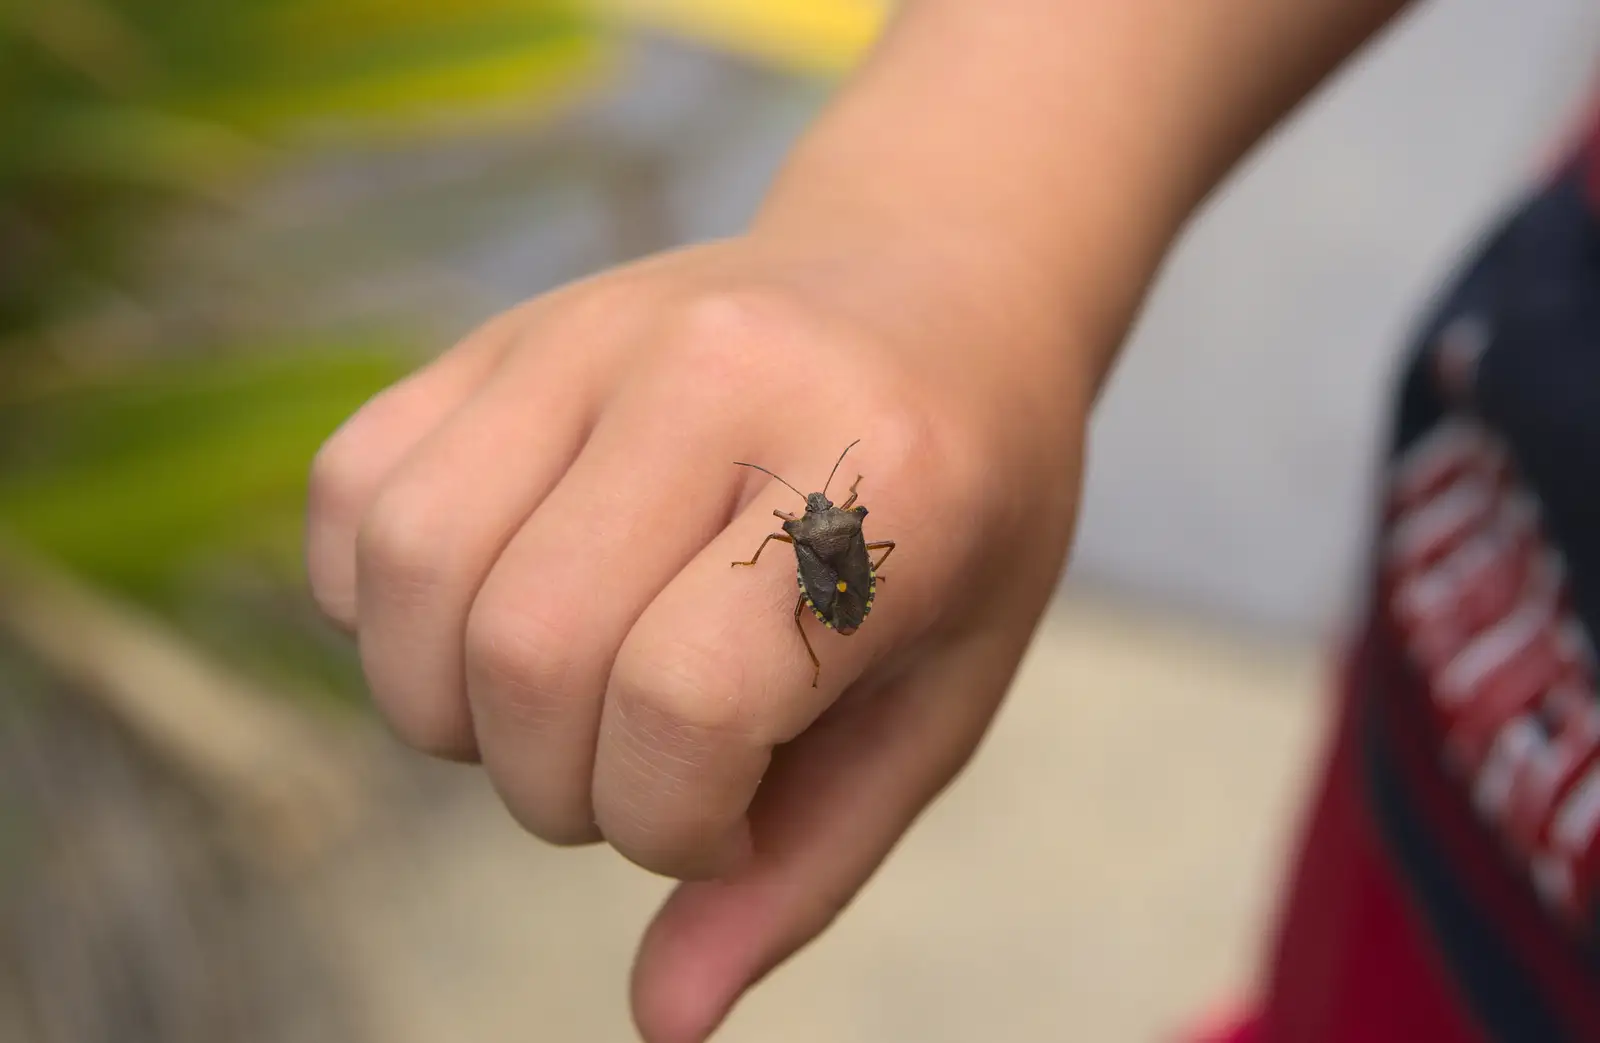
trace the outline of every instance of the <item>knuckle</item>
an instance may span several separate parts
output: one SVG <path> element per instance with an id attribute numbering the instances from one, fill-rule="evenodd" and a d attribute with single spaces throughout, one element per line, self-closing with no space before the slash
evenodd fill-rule
<path id="1" fill-rule="evenodd" d="M 781 293 L 759 288 L 734 288 L 701 295 L 683 303 L 669 326 L 668 344 L 676 361 L 706 379 L 738 382 L 760 367 L 782 361 L 797 339 L 805 336 L 806 322 L 803 311 Z"/>
<path id="2" fill-rule="evenodd" d="M 872 420 L 862 439 L 870 445 L 872 486 L 881 495 L 892 491 L 937 488 L 944 497 L 957 492 L 965 470 L 962 458 L 934 420 L 932 411 L 921 409 L 912 404 L 886 405 Z"/>
<path id="3" fill-rule="evenodd" d="M 318 611 L 333 624 L 347 630 L 354 627 L 356 614 L 354 547 L 348 542 L 358 524 L 365 490 L 369 487 L 374 470 L 360 442 L 346 433 L 333 435 L 318 451 L 311 464 L 307 488 L 305 566 L 309 592 Z"/>
<path id="4" fill-rule="evenodd" d="M 493 600 L 481 599 L 469 613 L 464 640 L 468 694 L 475 703 L 486 703 L 496 714 L 534 732 L 546 730 L 563 712 L 562 705 L 570 699 L 569 689 L 574 670 L 572 637 L 554 610 L 526 603 L 513 606 Z"/>
<path id="5" fill-rule="evenodd" d="M 987 495 L 999 485 L 1009 471 L 1006 466 L 997 466 L 993 452 L 989 448 L 993 441 L 958 412 L 934 407 L 903 406 L 889 411 L 884 418 L 885 429 L 882 439 L 886 447 L 891 476 L 896 479 L 939 489 L 940 495 L 956 503 L 968 504 Z"/>
<path id="6" fill-rule="evenodd" d="M 631 280 L 615 278 L 600 278 L 567 286 L 551 295 L 549 300 L 559 300 L 560 306 L 546 311 L 541 319 L 549 325 L 548 339 L 554 342 L 564 342 L 570 339 L 581 338 L 591 341 L 604 341 L 623 332 L 635 320 L 641 309 L 640 289 Z"/>
<path id="7" fill-rule="evenodd" d="M 380 475 L 379 453 L 369 432 L 369 420 L 383 405 L 393 389 L 380 393 L 348 419 L 326 439 L 313 456 L 309 470 L 307 490 L 310 510 L 314 513 L 335 513 L 355 509 Z"/>
<path id="8" fill-rule="evenodd" d="M 938 458 L 945 447 L 939 443 L 940 426 L 934 419 L 935 410 L 919 403 L 909 402 L 888 405 L 878 413 L 878 430 L 875 437 L 890 466 L 902 470 L 912 467 L 915 462 Z M 941 457 L 938 461 L 942 469 L 944 462 Z"/>
<path id="9" fill-rule="evenodd" d="M 677 746 L 691 746 L 706 738 L 750 732 L 749 708 L 742 696 L 745 687 L 739 667 L 739 656 L 698 643 L 678 641 L 653 652 L 626 652 L 620 656 L 611 683 L 611 694 L 630 719 L 631 731 Z"/>
<path id="10" fill-rule="evenodd" d="M 356 558 L 364 599 L 370 593 L 397 607 L 413 608 L 428 604 L 450 576 L 448 550 L 453 544 L 447 531 L 448 517 L 425 496 L 417 495 L 404 484 L 382 492 L 364 519 L 357 534 Z"/>
<path id="11" fill-rule="evenodd" d="M 312 459 L 308 481 L 309 510 L 315 514 L 335 511 L 349 502 L 351 490 L 362 484 L 366 473 L 359 443 L 346 432 L 340 431 L 329 437 L 318 450 Z"/>

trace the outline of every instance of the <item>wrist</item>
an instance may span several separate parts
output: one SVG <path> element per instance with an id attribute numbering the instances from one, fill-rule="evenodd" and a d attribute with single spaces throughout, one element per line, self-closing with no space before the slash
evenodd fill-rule
<path id="1" fill-rule="evenodd" d="M 940 300 L 962 300 L 1069 338 L 1085 380 L 1098 386 L 1173 239 L 1202 200 L 1252 143 L 1398 7 L 1402 0 L 1314 0 L 1286 6 L 1262 0 L 1218 0 L 1176 5 L 1158 0 L 909 0 L 880 47 L 794 153 L 755 223 L 754 234 L 774 240 L 811 241 L 836 254 L 917 271 Z"/>
<path id="2" fill-rule="evenodd" d="M 914 2 L 858 75 L 803 139 L 782 171 L 754 224 L 753 235 L 775 242 L 806 243 L 859 269 L 874 266 L 920 285 L 915 299 L 977 312 L 991 352 L 1042 342 L 1067 359 L 1080 381 L 1097 389 L 1169 244 L 1193 207 L 1185 172 L 1148 137 L 1148 123 L 1129 104 L 1125 120 L 1096 109 L 1096 97 L 1055 82 L 1017 83 L 1001 58 L 1016 27 L 982 17 L 960 28 L 995 30 L 996 40 L 960 36 L 957 47 L 923 41 L 930 31 Z M 1069 64 L 1069 52 L 1045 47 L 1030 59 L 1054 69 Z"/>
<path id="3" fill-rule="evenodd" d="M 822 125 L 793 158 L 751 228 L 750 237 L 787 254 L 817 260 L 817 270 L 862 298 L 862 308 L 900 311 L 886 320 L 923 326 L 940 340 L 963 336 L 980 355 L 1038 356 L 1038 368 L 1057 372 L 1092 400 L 1184 215 L 1180 207 L 1150 205 L 1159 188 L 1135 189 L 1107 157 L 1081 164 L 1031 220 L 1007 218 L 972 198 L 958 204 L 945 195 L 960 190 L 952 184 L 929 185 L 903 164 L 875 161 L 876 144 L 859 145 L 845 129 Z"/>

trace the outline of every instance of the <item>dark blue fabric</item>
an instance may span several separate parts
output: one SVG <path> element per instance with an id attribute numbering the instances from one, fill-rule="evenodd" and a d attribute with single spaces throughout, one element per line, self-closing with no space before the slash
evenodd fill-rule
<path id="1" fill-rule="evenodd" d="M 1451 285 L 1420 331 L 1403 384 L 1391 451 L 1396 455 L 1442 420 L 1449 410 L 1430 373 L 1431 348 L 1439 333 L 1452 321 L 1468 315 L 1486 320 L 1491 336 L 1477 371 L 1473 402 L 1480 417 L 1501 436 L 1531 492 L 1539 499 L 1549 535 L 1565 556 L 1579 614 L 1591 636 L 1600 634 L 1600 219 L 1587 207 L 1578 170 L 1572 170 L 1525 203 L 1490 236 L 1475 259 Z"/>
<path id="2" fill-rule="evenodd" d="M 1520 204 L 1486 238 L 1469 264 L 1452 280 L 1419 330 L 1402 384 L 1390 449 L 1397 456 L 1462 405 L 1446 401 L 1435 378 L 1430 352 L 1441 331 L 1464 315 L 1485 321 L 1490 337 L 1477 366 L 1470 407 L 1503 441 L 1528 491 L 1539 501 L 1546 533 L 1565 558 L 1575 610 L 1591 638 L 1600 633 L 1600 223 L 1583 196 L 1580 172 L 1573 168 Z M 1421 708 L 1393 705 L 1393 700 L 1426 699 L 1421 683 L 1399 683 L 1385 671 L 1356 697 L 1369 701 L 1361 735 L 1363 771 L 1377 826 L 1460 993 L 1492 1040 L 1520 1043 L 1567 1040 L 1560 1019 L 1529 970 L 1465 890 L 1439 838 L 1437 826 L 1423 817 L 1406 785 L 1405 757 L 1417 754 L 1393 740 L 1394 715 Z M 1571 948 L 1576 965 L 1598 966 Z"/>
<path id="3" fill-rule="evenodd" d="M 1590 216 L 1576 179 L 1567 179 L 1533 204 L 1507 237 L 1495 324 L 1499 330 L 1479 365 L 1475 394 L 1481 416 L 1503 437 L 1521 475 L 1541 502 L 1546 531 L 1565 557 L 1577 609 L 1590 635 L 1600 634 L 1600 223 Z"/>

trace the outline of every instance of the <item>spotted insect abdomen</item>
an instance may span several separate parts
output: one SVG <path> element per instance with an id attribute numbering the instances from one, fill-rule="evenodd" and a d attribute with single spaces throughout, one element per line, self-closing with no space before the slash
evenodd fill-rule
<path id="1" fill-rule="evenodd" d="M 798 567 L 796 573 L 798 587 L 807 607 L 812 611 L 813 615 L 829 629 L 833 629 L 833 623 L 814 602 L 810 591 L 807 589 L 802 571 Z"/>
<path id="2" fill-rule="evenodd" d="M 806 606 L 825 627 L 838 630 L 844 634 L 853 633 L 857 624 L 870 614 L 875 600 L 876 590 L 876 571 L 869 568 L 866 597 L 860 601 L 860 615 L 858 619 L 850 619 L 851 607 L 858 600 L 850 595 L 848 583 L 842 579 L 835 581 L 834 596 L 828 598 L 822 607 L 813 600 L 812 592 L 807 588 L 803 572 L 798 568 L 796 574 L 797 585 Z M 836 625 L 836 620 L 829 613 L 841 612 L 847 617 Z"/>

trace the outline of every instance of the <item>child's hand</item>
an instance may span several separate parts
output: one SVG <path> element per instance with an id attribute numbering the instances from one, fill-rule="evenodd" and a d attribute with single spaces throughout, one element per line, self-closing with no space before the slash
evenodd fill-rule
<path id="1" fill-rule="evenodd" d="M 604 840 L 647 868 L 686 879 L 646 936 L 635 975 L 635 1017 L 651 1043 L 699 1043 L 747 985 L 822 929 L 859 888 L 915 816 L 966 761 L 997 705 L 1061 569 L 1076 504 L 1085 412 L 1174 235 L 1235 159 L 1399 6 L 1402 0 L 1064 4 L 1043 0 L 916 0 L 785 167 L 749 237 L 653 260 L 553 294 L 503 316 L 363 410 L 324 447 L 313 477 L 308 557 L 315 595 L 331 617 L 356 631 L 375 698 L 402 737 L 425 751 L 482 761 L 512 813 L 535 834 L 560 844 Z M 772 509 L 799 510 L 794 493 L 734 460 L 755 461 L 813 492 L 846 444 L 860 438 L 833 486 L 844 491 L 860 473 L 868 538 L 897 541 L 869 623 L 847 639 L 808 624 L 822 664 L 819 688 L 794 626 L 792 551 L 771 545 L 755 569 L 735 569 L 777 525 Z"/>
<path id="2" fill-rule="evenodd" d="M 423 751 L 482 762 L 512 814 L 534 834 L 561 845 L 604 840 L 644 868 L 697 882 L 680 887 L 644 941 L 635 981 L 636 1018 L 651 1041 L 700 1040 L 752 981 L 820 931 L 855 893 L 917 814 L 965 763 L 999 702 L 1061 569 L 1078 489 L 1078 455 L 1089 390 L 1071 377 L 1061 331 L 1017 317 L 1023 310 L 904 275 L 915 268 L 786 251 L 749 237 L 666 256 L 540 298 L 494 320 L 431 365 L 370 403 L 327 443 L 314 466 L 308 556 L 314 594 L 327 614 L 356 633 L 374 697 L 400 737 Z M 793 620 L 796 587 L 793 549 L 770 543 L 754 569 L 735 569 L 779 523 L 772 509 L 804 510 L 794 493 L 734 460 L 760 462 L 806 492 L 819 489 L 842 449 L 859 438 L 829 490 L 838 503 L 858 474 L 868 539 L 898 543 L 867 625 L 845 639 L 804 618 L 822 667 L 818 688 Z"/>
<path id="3" fill-rule="evenodd" d="M 978 743 L 1057 579 L 1075 511 L 1086 410 L 1174 235 L 1237 157 L 1403 3 L 1399 0 L 1174 3 L 916 0 L 785 167 L 749 237 L 661 258 L 550 295 L 512 311 L 358 413 L 326 447 L 315 466 L 309 539 L 311 585 L 327 614 L 356 632 L 377 702 L 408 743 L 449 757 L 480 758 L 518 822 L 556 844 L 606 840 L 640 865 L 686 880 L 646 936 L 634 980 L 634 1015 L 650 1043 L 699 1043 L 749 984 L 824 928 Z M 872 617 L 848 639 L 807 623 L 823 666 L 818 689 L 795 626 L 792 551 L 772 544 L 755 568 L 737 569 L 798 498 L 736 460 L 761 463 L 810 494 L 855 438 L 834 490 L 860 476 L 868 538 L 897 541 Z"/>

